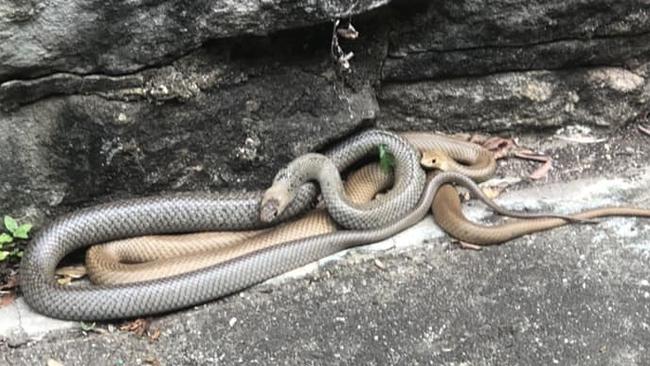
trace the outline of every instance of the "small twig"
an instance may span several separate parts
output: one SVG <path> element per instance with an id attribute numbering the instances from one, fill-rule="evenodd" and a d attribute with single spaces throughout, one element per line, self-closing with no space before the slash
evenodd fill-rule
<path id="1" fill-rule="evenodd" d="M 543 163 L 541 167 L 538 168 L 528 176 L 530 179 L 537 180 L 543 178 L 547 176 L 549 171 L 552 167 L 552 163 L 553 159 L 549 156 L 538 155 L 532 154 L 528 152 L 522 151 L 513 151 L 513 156 L 524 159 L 538 161 Z"/>
<path id="2" fill-rule="evenodd" d="M 608 140 L 605 138 L 597 138 L 589 136 L 579 136 L 573 137 L 563 136 L 559 135 L 561 136 L 556 136 L 558 139 L 570 142 L 582 144 L 590 144 L 604 142 Z"/>
<path id="3" fill-rule="evenodd" d="M 457 242 L 461 249 L 470 250 L 474 250 L 478 251 L 482 250 L 482 247 L 478 245 L 469 243 L 462 241 L 458 240 Z"/>
<path id="4" fill-rule="evenodd" d="M 646 127 L 640 125 L 638 126 L 637 126 L 640 131 L 645 134 L 649 136 L 650 136 L 650 129 L 649 129 Z"/>

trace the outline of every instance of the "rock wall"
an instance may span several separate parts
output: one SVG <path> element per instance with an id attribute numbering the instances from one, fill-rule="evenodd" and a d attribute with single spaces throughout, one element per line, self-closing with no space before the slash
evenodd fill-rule
<path id="1" fill-rule="evenodd" d="M 60 1 L 8 1 L 0 5 L 0 170 L 0 214 L 26 215 L 38 223 L 50 216 L 99 201 L 178 190 L 257 189 L 266 186 L 278 168 L 300 153 L 321 149 L 359 129 L 373 125 L 392 129 L 465 130 L 497 131 L 557 128 L 571 123 L 616 128 L 646 112 L 650 93 L 650 3 L 645 0 L 576 0 L 526 1 L 522 0 L 358 1 L 190 1 L 82 2 Z M 330 57 L 333 18 L 349 19 L 361 34 L 356 41 L 341 40 L 342 48 L 354 52 L 349 73 L 341 69 Z"/>

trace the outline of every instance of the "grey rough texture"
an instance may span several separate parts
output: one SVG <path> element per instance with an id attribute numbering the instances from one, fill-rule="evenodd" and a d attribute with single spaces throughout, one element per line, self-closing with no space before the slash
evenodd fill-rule
<path id="1" fill-rule="evenodd" d="M 545 71 L 508 72 L 468 79 L 464 78 L 438 81 L 426 81 L 406 84 L 388 84 L 382 88 L 378 97 L 382 108 L 382 115 L 378 125 L 406 130 L 425 130 L 435 128 L 456 129 L 459 115 L 464 117 L 463 128 L 468 130 L 501 131 L 535 128 L 539 129 L 560 127 L 568 123 L 606 127 L 619 127 L 634 118 L 650 102 L 650 84 L 647 77 L 626 69 L 609 67 L 593 67 L 562 71 Z"/>
<path id="2" fill-rule="evenodd" d="M 2 212 L 36 213 L 60 206 L 74 207 L 99 197 L 105 199 L 170 190 L 198 190 L 228 188 L 260 188 L 270 183 L 278 167 L 301 154 L 321 147 L 334 138 L 342 137 L 366 119 L 374 118 L 378 109 L 371 91 L 367 89 L 354 92 L 331 80 L 331 76 L 318 65 L 301 67 L 269 66 L 254 66 L 235 69 L 220 68 L 216 60 L 207 59 L 206 64 L 214 61 L 209 72 L 214 74 L 208 80 L 206 71 L 198 76 L 188 71 L 186 75 L 175 71 L 174 66 L 138 80 L 131 76 L 117 82 L 121 88 L 110 90 L 115 95 L 130 94 L 131 100 L 127 102 L 105 97 L 102 81 L 92 86 L 98 88 L 88 94 L 41 100 L 6 113 L 2 121 L 7 133 L 0 134 L 0 144 L 7 147 L 9 154 L 0 155 L 0 166 L 8 167 L 0 193 L 5 198 L 0 205 Z M 291 89 L 284 82 L 292 79 Z"/>
<path id="3" fill-rule="evenodd" d="M 644 0 L 532 1 L 369 1 L 282 1 L 122 2 L 2 2 L 0 8 L 0 134 L 2 182 L 0 186 L 0 211 L 40 223 L 45 219 L 83 205 L 116 198 L 169 191 L 235 188 L 262 189 L 276 170 L 298 154 L 322 148 L 369 124 L 393 129 L 496 130 L 539 128 L 546 129 L 575 123 L 618 128 L 646 112 L 649 94 L 649 4 Z M 331 19 L 343 14 L 358 14 L 351 19 L 361 35 L 355 42 L 342 40 L 343 50 L 354 52 L 351 73 L 342 72 L 330 58 Z"/>
<path id="4" fill-rule="evenodd" d="M 250 0 L 245 1 L 215 0 L 186 1 L 182 0 L 109 2 L 101 1 L 23 1 L 4 0 L 0 5 L 0 82 L 16 78 L 29 78 L 59 71 L 81 74 L 96 73 L 119 74 L 133 72 L 152 65 L 160 65 L 199 47 L 209 39 L 237 36 L 245 34 L 265 35 L 275 31 L 326 22 L 334 18 L 360 13 L 385 4 L 389 0 L 334 0 L 316 1 Z"/>
<path id="5" fill-rule="evenodd" d="M 449 0 L 434 3 L 420 2 L 415 16 L 405 16 L 400 25 L 391 34 L 389 52 L 383 70 L 383 78 L 388 81 L 411 81 L 483 75 L 508 71 L 525 71 L 539 69 L 549 69 L 574 68 L 578 66 L 624 66 L 633 67 L 640 62 L 646 62 L 649 54 L 650 4 L 644 0 L 634 0 L 619 2 L 606 0 L 572 1 L 553 0 L 547 1 L 529 1 L 523 0 L 493 1 L 471 0 L 453 1 Z M 415 9 L 405 3 L 401 9 L 407 14 Z"/>

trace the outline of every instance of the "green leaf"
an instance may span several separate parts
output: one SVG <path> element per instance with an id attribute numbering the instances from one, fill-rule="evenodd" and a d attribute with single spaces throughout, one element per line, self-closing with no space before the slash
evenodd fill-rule
<path id="1" fill-rule="evenodd" d="M 4 218 L 4 224 L 6 229 L 13 234 L 18 227 L 18 225 L 15 219 L 14 220 L 11 216 L 5 215 Z"/>
<path id="2" fill-rule="evenodd" d="M 13 237 L 10 235 L 6 233 L 2 233 L 1 235 L 0 233 L 0 247 L 4 244 L 10 243 L 13 241 Z"/>
<path id="3" fill-rule="evenodd" d="M 30 229 L 31 231 L 32 225 L 30 224 L 22 224 L 13 232 L 13 236 L 16 238 L 23 239 L 27 239 L 30 237 L 28 236 Z"/>
<path id="4" fill-rule="evenodd" d="M 86 332 L 91 331 L 96 327 L 96 322 L 88 323 L 81 321 L 80 324 L 80 328 L 83 329 L 81 330 Z"/>
<path id="5" fill-rule="evenodd" d="M 379 144 L 379 153 L 380 167 L 384 172 L 389 173 L 393 167 L 394 165 L 394 156 L 388 150 L 386 145 L 385 144 L 381 144 L 380 146 Z"/>
<path id="6" fill-rule="evenodd" d="M 7 251 L 0 251 L 0 262 L 4 260 L 8 257 L 10 253 Z"/>

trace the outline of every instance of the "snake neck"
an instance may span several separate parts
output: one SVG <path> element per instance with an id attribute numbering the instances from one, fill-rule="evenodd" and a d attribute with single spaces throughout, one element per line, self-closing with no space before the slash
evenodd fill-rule
<path id="1" fill-rule="evenodd" d="M 261 209 L 261 217 L 262 221 L 269 222 L 282 213 L 294 198 L 299 187 L 308 182 L 313 181 L 317 181 L 326 200 L 333 199 L 339 199 L 343 196 L 344 188 L 338 170 L 329 158 L 321 154 L 309 153 L 293 160 L 286 168 L 281 170 L 276 176 L 271 187 L 265 191 L 262 202 Z"/>

